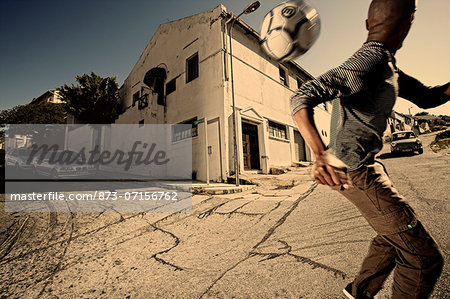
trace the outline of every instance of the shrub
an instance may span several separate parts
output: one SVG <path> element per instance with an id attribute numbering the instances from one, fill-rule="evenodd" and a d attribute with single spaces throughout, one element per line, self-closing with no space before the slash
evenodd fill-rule
<path id="1" fill-rule="evenodd" d="M 443 139 L 450 138 L 450 130 L 449 130 L 442 132 L 436 135 L 435 140 L 436 141 Z"/>

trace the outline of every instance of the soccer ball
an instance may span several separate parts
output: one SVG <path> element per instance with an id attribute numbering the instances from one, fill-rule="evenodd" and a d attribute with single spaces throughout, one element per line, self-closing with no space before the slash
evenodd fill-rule
<path id="1" fill-rule="evenodd" d="M 320 19 L 317 10 L 307 3 L 301 0 L 283 2 L 274 8 L 265 16 L 261 26 L 261 45 L 263 50 L 270 56 L 279 61 L 284 61 L 293 59 L 302 55 L 308 51 L 317 39 L 320 33 Z"/>

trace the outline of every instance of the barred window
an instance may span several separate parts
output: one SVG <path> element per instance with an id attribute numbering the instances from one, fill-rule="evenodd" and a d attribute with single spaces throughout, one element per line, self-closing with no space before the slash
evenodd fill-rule
<path id="1" fill-rule="evenodd" d="M 198 136 L 198 128 L 196 124 L 193 122 L 197 121 L 197 117 L 196 117 L 189 120 L 179 123 L 180 124 L 190 124 L 193 126 L 190 128 L 186 126 L 178 126 L 176 125 L 172 126 L 172 142 L 174 142 L 194 137 Z"/>
<path id="2" fill-rule="evenodd" d="M 195 54 L 186 60 L 186 83 L 187 83 L 193 80 L 199 76 L 199 62 L 198 53 Z"/>
<path id="3" fill-rule="evenodd" d="M 140 93 L 138 90 L 137 92 L 133 94 L 133 97 L 132 106 L 135 106 L 136 102 L 138 102 L 140 98 Z"/>
<path id="4" fill-rule="evenodd" d="M 279 70 L 280 82 L 284 85 L 288 87 L 289 87 L 287 73 L 286 71 L 283 67 L 279 66 Z"/>
<path id="5" fill-rule="evenodd" d="M 297 88 L 299 89 L 303 84 L 303 80 L 298 77 L 297 78 Z"/>
<path id="6" fill-rule="evenodd" d="M 278 123 L 272 122 L 274 121 L 269 121 L 269 136 L 270 136 L 283 139 L 287 139 L 286 126 Z"/>

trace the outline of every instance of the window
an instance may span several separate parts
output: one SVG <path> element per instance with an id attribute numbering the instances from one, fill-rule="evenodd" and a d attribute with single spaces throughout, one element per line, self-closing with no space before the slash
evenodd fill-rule
<path id="1" fill-rule="evenodd" d="M 146 108 L 148 106 L 149 102 L 148 97 L 149 99 L 148 94 L 143 94 L 138 100 L 138 109 L 140 110 Z"/>
<path id="2" fill-rule="evenodd" d="M 197 117 L 196 117 L 189 120 L 179 123 L 180 124 L 190 124 L 193 126 L 190 128 L 186 126 L 180 126 L 174 125 L 172 131 L 172 142 L 174 142 L 182 140 L 189 138 L 198 136 L 198 129 L 197 124 L 193 124 L 197 121 Z"/>
<path id="3" fill-rule="evenodd" d="M 153 94 L 156 93 L 157 95 L 157 104 L 160 105 L 165 106 L 165 99 L 164 90 L 166 75 L 166 70 L 163 68 L 156 67 L 149 70 L 145 75 L 143 80 L 146 85 L 151 89 Z"/>
<path id="4" fill-rule="evenodd" d="M 283 67 L 279 66 L 279 70 L 280 82 L 284 85 L 288 87 L 289 86 L 288 84 L 288 80 L 286 71 Z"/>
<path id="5" fill-rule="evenodd" d="M 303 83 L 302 79 L 301 79 L 297 77 L 297 89 L 299 89 L 303 84 Z"/>
<path id="6" fill-rule="evenodd" d="M 176 79 L 177 78 L 173 79 L 169 82 L 166 85 L 166 95 L 168 95 L 176 90 Z"/>
<path id="7" fill-rule="evenodd" d="M 187 83 L 193 80 L 199 76 L 199 64 L 198 53 L 196 53 L 188 59 L 187 58 L 186 65 L 186 83 Z"/>
<path id="8" fill-rule="evenodd" d="M 281 124 L 276 123 L 271 121 L 269 121 L 269 136 L 270 136 L 283 139 L 287 139 L 286 128 L 286 126 Z"/>
<path id="9" fill-rule="evenodd" d="M 405 124 L 406 124 L 410 125 L 411 123 L 411 119 L 407 117 L 405 117 Z"/>
<path id="10" fill-rule="evenodd" d="M 140 93 L 139 91 L 135 93 L 134 92 L 133 97 L 132 106 L 135 106 L 136 102 L 138 102 L 140 98 Z"/>

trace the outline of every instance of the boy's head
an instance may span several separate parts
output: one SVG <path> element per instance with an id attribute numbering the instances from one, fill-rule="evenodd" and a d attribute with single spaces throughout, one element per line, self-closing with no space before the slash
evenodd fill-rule
<path id="1" fill-rule="evenodd" d="M 368 35 L 368 40 L 377 40 L 385 43 L 394 54 L 402 45 L 402 44 L 408 33 L 414 18 L 414 13 L 416 9 L 417 0 L 373 0 L 370 5 L 368 14 L 368 18 L 366 21 L 366 27 L 369 32 Z"/>

